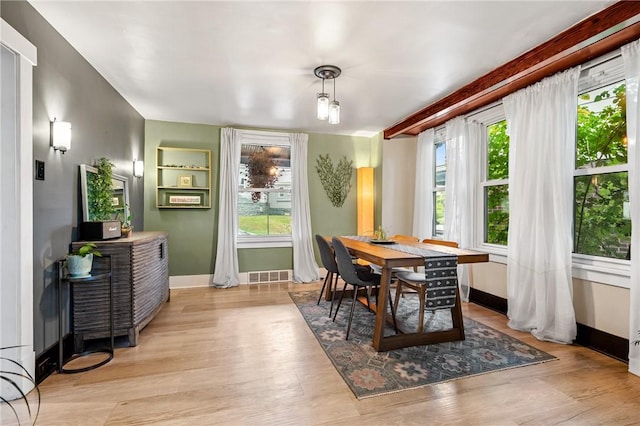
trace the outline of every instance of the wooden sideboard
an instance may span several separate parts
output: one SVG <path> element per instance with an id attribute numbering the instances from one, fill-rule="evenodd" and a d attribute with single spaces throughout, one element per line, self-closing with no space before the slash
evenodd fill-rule
<path id="1" fill-rule="evenodd" d="M 93 241 L 101 253 L 111 255 L 112 263 L 114 327 L 114 336 L 127 336 L 130 346 L 137 346 L 139 333 L 155 316 L 169 298 L 168 247 L 168 234 L 164 232 L 133 232 L 130 237 L 101 241 Z M 108 337 L 108 317 L 102 313 L 107 312 L 108 300 L 104 297 L 105 291 L 102 287 L 109 283 L 96 283 L 91 286 L 78 287 L 72 294 L 73 324 L 76 350 L 82 350 L 85 340 Z M 71 243 L 74 250 L 87 242 L 85 241 Z M 98 262 L 94 262 L 92 273 L 100 273 Z"/>

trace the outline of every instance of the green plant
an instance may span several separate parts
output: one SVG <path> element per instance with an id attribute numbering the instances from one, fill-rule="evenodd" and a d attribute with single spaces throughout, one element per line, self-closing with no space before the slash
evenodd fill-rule
<path id="1" fill-rule="evenodd" d="M 69 254 L 84 257 L 88 255 L 88 254 L 92 254 L 97 257 L 101 257 L 102 256 L 101 252 L 96 249 L 96 247 L 97 247 L 95 243 L 87 243 L 83 245 L 77 250 Z"/>
<path id="2" fill-rule="evenodd" d="M 353 172 L 353 162 L 347 160 L 346 156 L 341 159 L 335 169 L 328 153 L 326 156 L 320 155 L 317 160 L 316 168 L 322 185 L 333 206 L 338 207 L 342 206 L 351 188 L 351 180 Z"/>
<path id="3" fill-rule="evenodd" d="M 0 396 L 0 403 L 7 406 L 16 418 L 18 424 L 28 423 L 35 424 L 39 413 L 40 403 L 40 392 L 34 379 L 22 365 L 13 359 L 4 356 L 0 356 L 0 382 L 3 392 Z M 34 387 L 37 405 L 34 406 L 29 400 L 29 395 L 25 394 L 21 385 L 26 381 L 30 382 Z M 17 350 L 21 346 L 0 347 L 0 351 Z"/>
<path id="4" fill-rule="evenodd" d="M 87 175 L 88 181 L 87 187 L 88 195 L 89 211 L 91 212 L 90 221 L 103 221 L 112 220 L 116 211 L 113 202 L 113 183 L 112 179 L 113 175 L 112 170 L 114 166 L 109 159 L 103 157 L 97 160 L 93 166 L 97 169 L 97 173 L 91 173 Z"/>
<path id="5" fill-rule="evenodd" d="M 125 217 L 127 218 L 122 218 L 122 214 L 123 216 L 125 211 L 119 212 L 117 217 L 121 222 L 121 226 L 123 229 L 127 229 L 132 227 L 131 224 L 131 219 L 132 221 L 134 215 L 133 212 L 132 213 L 128 204 L 125 205 L 125 210 L 129 212 L 129 214 Z"/>

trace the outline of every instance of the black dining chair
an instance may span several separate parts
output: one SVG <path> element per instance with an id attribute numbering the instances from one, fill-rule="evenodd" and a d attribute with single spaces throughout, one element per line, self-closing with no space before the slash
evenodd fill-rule
<path id="1" fill-rule="evenodd" d="M 329 315 L 331 317 L 339 275 L 340 275 L 336 261 L 334 252 L 327 240 L 323 236 L 316 234 L 315 236 L 321 258 L 322 263 L 327 272 L 317 303 L 319 304 L 328 283 L 328 291 L 331 295 L 331 301 Z"/>
<path id="2" fill-rule="evenodd" d="M 367 307 L 371 312 L 371 306 L 369 296 L 369 290 L 375 287 L 379 287 L 381 276 L 372 272 L 367 272 L 360 270 L 353 264 L 351 255 L 345 246 L 338 238 L 334 237 L 332 243 L 339 272 L 341 277 L 345 283 L 333 319 L 335 321 L 345 293 L 347 285 L 353 286 L 353 298 L 347 327 L 346 340 L 348 340 L 355 305 L 358 292 L 358 290 L 364 288 L 367 300 Z M 390 291 L 388 297 L 393 319 L 394 327 L 397 334 L 397 328 L 394 309 Z M 378 305 L 376 308 L 381 309 Z"/>

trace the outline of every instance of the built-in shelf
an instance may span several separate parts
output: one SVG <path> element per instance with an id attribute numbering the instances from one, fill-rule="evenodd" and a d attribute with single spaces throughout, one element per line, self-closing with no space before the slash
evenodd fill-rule
<path id="1" fill-rule="evenodd" d="M 195 149 L 168 147 L 158 147 L 156 151 L 156 207 L 163 209 L 207 209 L 211 207 L 211 151 L 204 149 Z"/>

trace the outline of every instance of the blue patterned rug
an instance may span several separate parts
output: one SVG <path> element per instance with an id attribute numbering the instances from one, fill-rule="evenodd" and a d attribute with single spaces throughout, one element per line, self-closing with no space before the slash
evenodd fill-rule
<path id="1" fill-rule="evenodd" d="M 354 312 L 349 341 L 345 341 L 346 329 L 351 301 L 345 300 L 334 323 L 329 317 L 329 302 L 323 300 L 317 306 L 318 290 L 289 293 L 324 350 L 342 377 L 358 399 L 411 389 L 485 373 L 545 362 L 556 358 L 529 345 L 469 318 L 465 317 L 464 322 L 466 339 L 462 341 L 412 347 L 378 353 L 371 347 L 375 315 L 358 302 Z M 416 328 L 418 314 L 417 295 L 407 294 L 399 301 L 398 322 Z M 425 329 L 430 331 L 451 328 L 449 309 L 432 314 L 425 312 Z M 386 327 L 385 336 L 394 334 L 393 327 Z"/>

